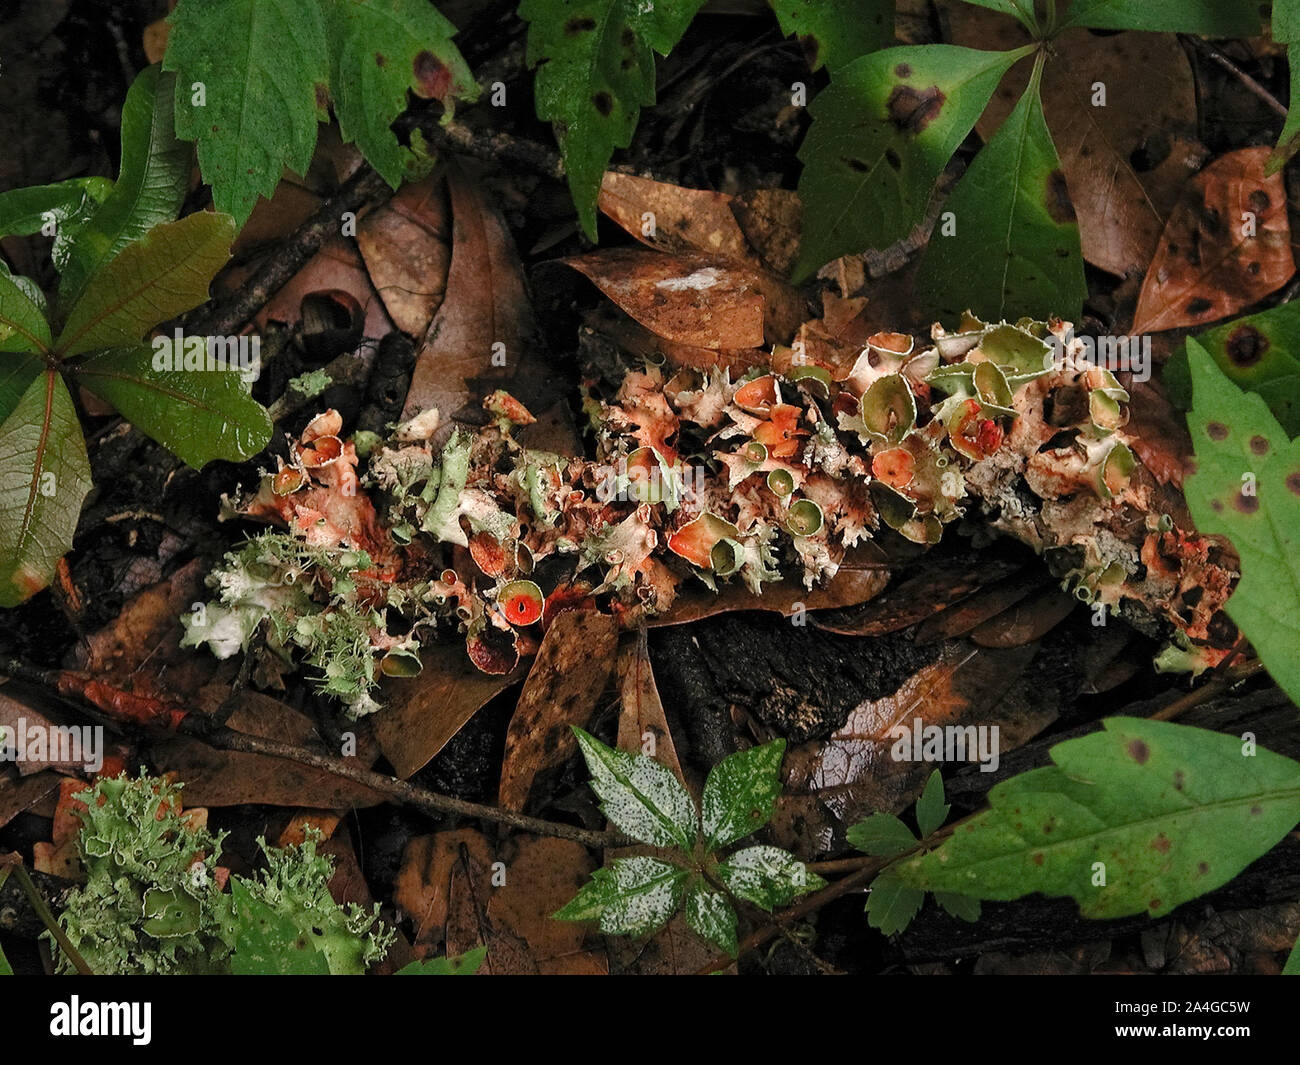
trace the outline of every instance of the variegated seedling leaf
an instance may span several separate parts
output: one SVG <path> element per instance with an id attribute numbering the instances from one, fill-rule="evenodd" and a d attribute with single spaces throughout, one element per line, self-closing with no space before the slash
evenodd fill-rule
<path id="1" fill-rule="evenodd" d="M 788 852 L 774 846 L 752 846 L 733 853 L 718 867 L 721 879 L 733 895 L 751 902 L 769 912 L 789 904 L 797 897 L 825 886 L 825 880 L 808 870 L 804 863 Z"/>
<path id="2" fill-rule="evenodd" d="M 687 895 L 685 913 L 687 925 L 705 940 L 715 945 L 732 957 L 736 955 L 738 947 L 737 934 L 737 915 L 733 907 L 722 893 L 711 890 L 700 880 L 691 885 Z"/>
<path id="3" fill-rule="evenodd" d="M 553 915 L 556 919 L 568 921 L 598 921 L 600 929 L 608 934 L 647 935 L 661 928 L 681 905 L 689 870 L 647 855 L 617 859 L 609 866 L 595 870 L 591 878 L 571 901 Z"/>
<path id="4" fill-rule="evenodd" d="M 633 838 L 659 847 L 676 847 L 689 851 L 694 845 L 697 835 L 695 806 L 689 794 L 669 769 L 651 758 L 611 748 L 576 726 L 574 731 L 586 763 L 592 775 L 591 785 L 602 801 L 601 809 L 612 822 Z"/>
<path id="5" fill-rule="evenodd" d="M 781 787 L 779 772 L 786 745 L 784 740 L 778 740 L 731 755 L 722 760 L 710 771 L 703 792 L 702 819 L 707 849 L 711 850 L 733 843 L 764 826 L 770 818 Z"/>

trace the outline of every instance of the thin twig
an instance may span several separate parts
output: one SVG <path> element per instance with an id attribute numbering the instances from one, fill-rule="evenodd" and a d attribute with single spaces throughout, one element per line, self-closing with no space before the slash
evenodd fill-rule
<path id="1" fill-rule="evenodd" d="M 1263 670 L 1263 663 L 1257 659 L 1253 659 L 1229 670 L 1193 691 L 1175 700 L 1150 716 L 1150 720 L 1169 721 L 1174 720 L 1196 706 L 1218 695 Z"/>
<path id="2" fill-rule="evenodd" d="M 1210 43 L 1199 38 L 1180 33 L 1180 39 L 1201 51 L 1209 58 L 1238 80 L 1248 90 L 1264 102 L 1270 109 L 1283 118 L 1288 114 L 1287 108 L 1270 92 L 1261 84 L 1235 64 L 1232 60 Z"/>
<path id="3" fill-rule="evenodd" d="M 94 975 L 94 972 L 61 928 L 24 866 L 17 864 L 11 867 L 13 875 L 33 909 L 57 943 L 59 947 L 80 975 Z"/>

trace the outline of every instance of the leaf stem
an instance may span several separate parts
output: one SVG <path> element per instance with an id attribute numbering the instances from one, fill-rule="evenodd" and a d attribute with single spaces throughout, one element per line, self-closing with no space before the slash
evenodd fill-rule
<path id="1" fill-rule="evenodd" d="M 12 873 L 31 906 L 65 955 L 80 975 L 94 975 L 94 972 L 58 924 L 51 911 L 24 866 L 20 864 L 11 867 Z"/>

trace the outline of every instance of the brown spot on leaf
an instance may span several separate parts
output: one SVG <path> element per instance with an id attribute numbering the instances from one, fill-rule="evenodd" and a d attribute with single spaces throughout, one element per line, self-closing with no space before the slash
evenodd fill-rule
<path id="1" fill-rule="evenodd" d="M 891 121 L 901 131 L 918 135 L 939 115 L 947 98 L 936 85 L 919 91 L 909 86 L 898 85 L 892 91 L 887 101 L 887 112 Z"/>
<path id="2" fill-rule="evenodd" d="M 1300 472 L 1293 472 L 1288 474 L 1285 480 L 1285 484 L 1289 491 L 1296 495 L 1300 496 Z"/>
<path id="3" fill-rule="evenodd" d="M 1258 496 L 1248 495 L 1243 492 L 1239 492 L 1233 500 L 1233 505 L 1241 514 L 1253 514 L 1258 510 L 1259 506 Z"/>
<path id="4" fill-rule="evenodd" d="M 1049 174 L 1046 185 L 1046 204 L 1049 215 L 1059 224 L 1068 224 L 1076 221 L 1077 217 L 1063 172 L 1059 169 L 1055 169 Z"/>
<path id="5" fill-rule="evenodd" d="M 567 36 L 576 36 L 586 32 L 590 32 L 596 28 L 596 22 L 593 18 L 587 17 L 575 17 L 568 20 L 565 24 L 564 31 Z"/>
<path id="6" fill-rule="evenodd" d="M 1250 812 L 1252 816 L 1259 816 L 1262 812 L 1262 808 L 1258 805 L 1253 805 Z"/>
<path id="7" fill-rule="evenodd" d="M 1185 787 L 1185 774 L 1181 769 L 1174 772 L 1173 783 L 1175 790 L 1182 791 Z"/>
<path id="8" fill-rule="evenodd" d="M 1209 422 L 1206 427 L 1206 432 L 1210 439 L 1217 441 L 1221 441 L 1227 438 L 1229 431 L 1228 427 L 1222 423 L 1217 422 Z"/>
<path id="9" fill-rule="evenodd" d="M 852 170 L 858 173 L 868 173 L 870 169 L 869 165 L 862 161 L 852 157 L 844 156 L 841 161 Z"/>
<path id="10" fill-rule="evenodd" d="M 912 73 L 912 69 L 908 63 L 900 63 L 895 68 L 895 75 L 900 78 L 906 78 L 910 77 Z"/>
<path id="11" fill-rule="evenodd" d="M 1044 855 L 1040 852 L 1033 855 L 1033 860 L 1036 866 L 1042 866 L 1044 862 Z"/>
<path id="12" fill-rule="evenodd" d="M 1217 499 L 1212 499 L 1210 503 L 1211 509 L 1220 514 L 1224 508 L 1222 501 Z"/>
<path id="13" fill-rule="evenodd" d="M 1256 214 L 1261 214 L 1267 210 L 1271 205 L 1271 200 L 1267 193 L 1262 190 L 1258 189 L 1250 193 L 1248 198 L 1252 209 Z"/>
<path id="14" fill-rule="evenodd" d="M 1238 366 L 1247 367 L 1259 362 L 1270 346 L 1270 340 L 1254 326 L 1243 324 L 1233 331 L 1227 339 L 1226 350 L 1231 361 Z"/>
<path id="15" fill-rule="evenodd" d="M 1262 436 L 1258 435 L 1251 436 L 1249 444 L 1252 452 L 1257 455 L 1266 455 L 1270 447 L 1268 440 Z"/>
<path id="16" fill-rule="evenodd" d="M 603 116 L 607 117 L 612 113 L 613 107 L 613 100 L 611 96 L 608 92 L 602 91 L 594 95 L 592 99 L 594 105 L 599 113 Z"/>
<path id="17" fill-rule="evenodd" d="M 1139 764 L 1145 764 L 1148 760 L 1150 756 L 1149 748 L 1145 742 L 1139 739 L 1133 739 L 1128 745 L 1128 751 L 1131 757 Z"/>
<path id="18" fill-rule="evenodd" d="M 387 59 L 382 53 L 376 52 L 374 58 L 377 65 L 382 68 L 386 65 Z"/>
<path id="19" fill-rule="evenodd" d="M 1148 904 L 1149 908 L 1153 911 L 1157 910 L 1161 907 L 1162 901 L 1158 898 L 1152 898 Z"/>
<path id="20" fill-rule="evenodd" d="M 1171 841 L 1163 834 L 1158 834 L 1151 844 L 1151 848 L 1162 854 L 1168 853 L 1171 848 Z"/>
<path id="21" fill-rule="evenodd" d="M 418 87 L 416 91 L 420 97 L 440 100 L 446 97 L 452 86 L 453 75 L 450 69 L 432 52 L 425 50 L 417 54 L 413 62 L 413 69 Z"/>
<path id="22" fill-rule="evenodd" d="M 896 171 L 901 170 L 901 158 L 893 148 L 888 148 L 885 153 L 886 160 L 890 167 Z"/>
<path id="23" fill-rule="evenodd" d="M 1209 864 L 1203 860 L 1197 863 L 1197 869 L 1198 875 L 1204 875 L 1208 873 L 1210 868 Z"/>
<path id="24" fill-rule="evenodd" d="M 327 110 L 330 104 L 330 98 L 327 86 L 323 84 L 318 83 L 314 85 L 314 92 L 316 104 L 318 110 Z"/>

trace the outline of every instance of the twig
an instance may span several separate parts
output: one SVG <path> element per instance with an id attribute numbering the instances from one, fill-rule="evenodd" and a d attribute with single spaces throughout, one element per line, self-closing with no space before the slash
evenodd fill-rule
<path id="1" fill-rule="evenodd" d="M 487 161 L 515 166 L 554 180 L 563 180 L 565 172 L 560 156 L 545 145 L 501 131 L 479 130 L 459 121 L 452 121 L 444 125 L 436 121 L 421 122 L 421 131 L 429 142 L 437 148 L 456 152 Z"/>
<path id="2" fill-rule="evenodd" d="M 1149 716 L 1151 720 L 1168 721 L 1174 720 L 1189 710 L 1263 670 L 1263 663 L 1256 658 L 1224 672 L 1199 688 L 1177 699 Z"/>
<path id="3" fill-rule="evenodd" d="M 54 917 L 45 900 L 31 878 L 24 866 L 17 864 L 11 867 L 12 874 L 35 912 L 57 943 L 59 947 L 80 975 L 94 975 L 94 972 L 69 939 Z"/>
<path id="4" fill-rule="evenodd" d="M 1270 109 L 1283 118 L 1288 114 L 1287 108 L 1261 84 L 1235 64 L 1232 60 L 1210 43 L 1199 38 L 1180 33 L 1180 38 L 1183 42 L 1201 50 L 1209 58 L 1241 82 L 1244 87 L 1264 102 Z"/>

